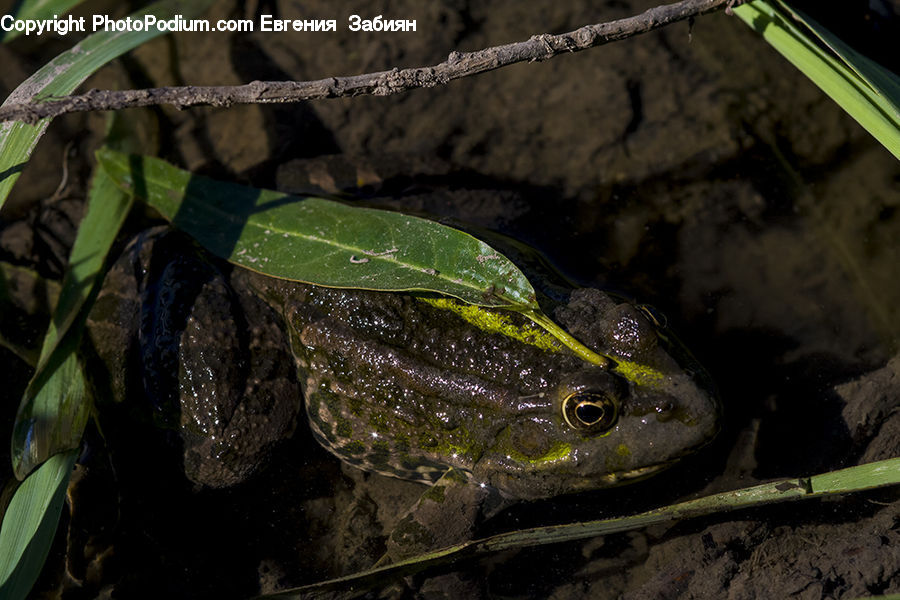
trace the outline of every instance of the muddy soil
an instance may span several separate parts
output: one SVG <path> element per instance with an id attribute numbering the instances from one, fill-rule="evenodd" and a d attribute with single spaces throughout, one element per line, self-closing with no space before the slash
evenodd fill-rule
<path id="1" fill-rule="evenodd" d="M 722 12 L 594 50 L 502 70 L 390 98 L 364 97 L 289 105 L 177 111 L 167 107 L 122 113 L 122 118 L 145 152 L 199 173 L 257 186 L 291 188 L 323 164 L 369 165 L 343 186 L 320 176 L 315 182 L 418 211 L 459 214 L 535 245 L 579 283 L 617 289 L 659 309 L 717 382 L 724 406 L 723 431 L 713 445 L 658 478 L 623 488 L 515 506 L 482 526 L 481 535 L 525 527 L 614 516 L 780 477 L 803 476 L 898 455 L 900 448 L 900 277 L 900 163 L 742 23 Z M 140 427 L 124 423 L 124 433 L 88 431 L 58 535 L 34 597 L 246 597 L 350 573 L 370 566 L 383 550 L 385 533 L 422 492 L 422 486 L 349 469 L 316 445 L 304 423 L 256 478 L 229 490 L 194 489 L 177 470 L 177 458 Z M 889 489 L 739 512 L 591 540 L 505 553 L 408 579 L 406 593 L 423 597 L 574 598 L 849 598 L 900 592 L 900 494 Z M 303 80 L 438 63 L 448 55 L 635 14 L 656 4 L 648 1 L 401 1 L 388 3 L 271 0 L 245 3 L 217 1 L 210 18 L 252 18 L 258 11 L 287 18 L 338 19 L 337 33 L 180 34 L 151 42 L 96 74 L 83 88 L 122 88 L 181 84 L 234 84 L 257 80 Z M 61 277 L 107 116 L 94 114 L 58 118 L 48 130 L 0 216 L 0 260 L 34 269 L 48 279 Z M 18 41 L 0 48 L 3 95 L 76 38 Z M 3 437 L 11 428 L 14 409 L 30 373 L 27 363 L 0 348 L 5 369 Z M 344 25 L 351 14 L 417 19 L 416 33 L 352 33 Z M 118 2 L 86 2 L 78 12 L 126 14 Z M 40 339 L 40 319 L 22 325 L 22 339 Z M 126 226 L 132 233 L 147 225 L 148 216 L 138 211 Z"/>

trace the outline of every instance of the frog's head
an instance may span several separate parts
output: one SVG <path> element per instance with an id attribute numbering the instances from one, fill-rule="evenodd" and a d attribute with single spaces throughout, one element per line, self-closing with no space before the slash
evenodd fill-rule
<path id="1" fill-rule="evenodd" d="M 701 369 L 653 316 L 627 303 L 616 303 L 600 291 L 587 289 L 574 292 L 567 307 L 556 312 L 557 319 L 584 342 L 615 361 L 611 368 L 591 366 L 564 375 L 550 394 L 522 398 L 513 418 L 478 462 L 474 475 L 512 497 L 537 499 L 582 490 L 613 486 L 653 474 L 711 440 L 718 429 L 719 405 Z"/>

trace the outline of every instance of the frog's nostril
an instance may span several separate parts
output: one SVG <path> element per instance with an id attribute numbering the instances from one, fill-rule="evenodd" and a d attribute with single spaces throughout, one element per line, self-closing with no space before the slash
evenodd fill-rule
<path id="1" fill-rule="evenodd" d="M 657 420 L 664 423 L 667 422 L 673 418 L 675 414 L 675 410 L 676 406 L 674 402 L 670 400 L 665 400 L 656 405 L 655 409 L 657 414 Z"/>

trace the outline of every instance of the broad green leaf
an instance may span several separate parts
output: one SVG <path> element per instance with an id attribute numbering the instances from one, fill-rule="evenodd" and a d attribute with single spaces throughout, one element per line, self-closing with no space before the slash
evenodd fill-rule
<path id="1" fill-rule="evenodd" d="M 3 105 L 27 102 L 37 97 L 58 96 L 69 94 L 90 75 L 106 63 L 126 52 L 163 33 L 155 29 L 140 31 L 112 32 L 97 32 L 87 37 L 70 50 L 59 55 L 16 88 L 6 100 Z M 19 122 L 0 122 L 0 207 L 2 207 L 37 143 L 51 119 L 43 119 L 35 125 L 29 125 Z M 213 0 L 163 0 L 129 16 L 136 18 L 151 14 L 161 19 L 180 13 L 186 17 L 200 14 Z"/>
<path id="2" fill-rule="evenodd" d="M 65 498 L 65 494 L 72 469 L 77 455 L 77 451 L 69 451 L 52 457 L 23 482 L 16 490 L 6 511 L 0 529 L 0 598 L 11 600 L 25 599 L 37 579 L 52 543 Z"/>
<path id="3" fill-rule="evenodd" d="M 147 201 L 178 227 L 188 232 L 213 254 L 262 274 L 329 287 L 395 291 L 423 291 L 448 295 L 474 305 L 517 310 L 557 338 L 578 356 L 597 365 L 610 366 L 609 358 L 598 354 L 577 341 L 539 310 L 534 290 L 523 273 L 505 256 L 467 233 L 424 219 L 393 212 L 357 207 L 316 197 L 296 197 L 273 191 L 256 189 L 197 176 L 150 157 L 127 155 L 104 148 L 96 154 L 101 167 L 124 189 Z M 626 378 L 652 386 L 661 379 L 659 373 L 635 368 L 635 364 L 621 360 L 616 367 Z"/>
<path id="4" fill-rule="evenodd" d="M 782 502 L 818 498 L 900 484 L 900 457 L 893 458 L 808 477 L 784 479 L 746 488 L 711 495 L 624 517 L 554 526 L 524 529 L 458 544 L 393 564 L 318 583 L 261 596 L 259 598 L 310 598 L 332 591 L 350 591 L 361 596 L 367 591 L 399 578 L 463 559 L 515 548 L 520 548 L 585 539 L 632 530 L 677 520 Z"/>
<path id="5" fill-rule="evenodd" d="M 320 198 L 292 196 L 269 190 L 262 190 L 200 177 L 153 158 L 125 155 L 101 148 L 96 157 L 114 181 L 146 201 L 217 256 L 266 275 L 332 287 L 398 291 L 423 291 L 443 293 L 475 305 L 537 309 L 535 292 L 523 274 L 511 261 L 471 235 L 425 219 L 388 211 L 356 207 Z"/>
<path id="6" fill-rule="evenodd" d="M 31 20 L 50 19 L 57 15 L 62 16 L 75 6 L 83 2 L 83 0 L 25 0 L 18 5 L 16 12 L 9 12 L 18 20 Z M 24 34 L 24 32 L 13 30 L 8 32 L 0 31 L 0 41 L 7 42 Z"/>
<path id="7" fill-rule="evenodd" d="M 93 180 L 86 211 L 70 255 L 68 268 L 64 276 L 58 303 L 45 336 L 36 370 L 20 404 L 13 431 L 12 450 L 13 468 L 20 479 L 52 454 L 78 446 L 91 407 L 81 366 L 75 355 L 86 315 L 83 309 L 90 294 L 99 284 L 99 276 L 110 248 L 131 206 L 131 196 L 122 192 L 99 168 Z"/>
<path id="8" fill-rule="evenodd" d="M 762 35 L 764 39 L 808 77 L 890 151 L 895 157 L 900 158 L 900 120 L 895 105 L 860 76 L 861 68 L 855 70 L 844 63 L 840 56 L 833 55 L 819 46 L 813 35 L 803 30 L 773 4 L 776 0 L 756 0 L 734 8 L 734 12 L 748 25 Z"/>

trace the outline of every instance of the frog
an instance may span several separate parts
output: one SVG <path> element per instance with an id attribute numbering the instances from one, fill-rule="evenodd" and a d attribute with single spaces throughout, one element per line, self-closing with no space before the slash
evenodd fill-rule
<path id="1" fill-rule="evenodd" d="M 519 313 L 481 307 L 472 311 L 526 332 L 526 341 L 483 329 L 466 318 L 462 303 L 416 295 L 330 288 L 269 278 L 244 269 L 219 266 L 183 234 L 157 229 L 140 235 L 113 267 L 89 320 L 95 347 L 103 349 L 115 397 L 125 398 L 128 367 L 117 363 L 126 354 L 109 348 L 139 346 L 141 385 L 164 423 L 177 421 L 186 445 L 185 464 L 189 479 L 215 488 L 241 482 L 260 464 L 268 446 L 293 432 L 302 397 L 315 439 L 345 463 L 381 474 L 432 484 L 452 466 L 474 483 L 488 485 L 510 498 L 540 499 L 580 490 L 616 485 L 657 472 L 710 440 L 718 429 L 718 402 L 691 371 L 684 370 L 669 352 L 652 316 L 593 287 L 573 290 L 567 303 L 557 308 L 555 318 L 576 337 L 604 356 L 650 366 L 664 378 L 651 384 L 630 381 L 611 368 L 589 364 L 558 345 L 547 345 L 542 332 Z M 179 305 L 178 293 L 193 301 L 189 307 Z M 117 339 L 101 341 L 109 328 Z M 241 327 L 246 328 L 248 340 L 239 340 Z"/>
<path id="2" fill-rule="evenodd" d="M 613 486 L 654 474 L 709 441 L 718 429 L 718 403 L 666 351 L 651 319 L 633 304 L 617 302 L 597 288 L 574 289 L 567 302 L 554 313 L 558 321 L 584 343 L 614 360 L 645 365 L 661 376 L 654 382 L 632 382 L 612 368 L 588 363 L 553 340 L 520 313 L 467 305 L 452 300 L 360 290 L 342 290 L 256 278 L 249 284 L 271 304 L 281 306 L 304 397 L 307 419 L 319 443 L 347 464 L 386 475 L 433 485 L 452 467 L 473 484 L 498 490 L 506 498 L 537 500 L 588 489 Z M 518 338 L 491 329 L 485 323 L 501 323 L 522 335 Z"/>
<path id="3" fill-rule="evenodd" d="M 186 479 L 202 487 L 225 488 L 243 483 L 257 472 L 280 442 L 294 433 L 299 419 L 306 419 L 313 436 L 326 450 L 350 467 L 431 486 L 390 537 L 400 544 L 404 537 L 427 541 L 395 551 L 388 562 L 456 539 L 424 531 L 413 514 L 448 508 L 451 490 L 462 489 L 461 508 L 480 512 L 478 504 L 494 497 L 494 508 L 637 481 L 662 470 L 709 442 L 718 430 L 720 406 L 701 369 L 652 311 L 595 288 L 572 289 L 543 299 L 554 319 L 577 339 L 607 359 L 602 365 L 585 362 L 516 311 L 471 306 L 440 295 L 329 288 L 268 277 L 215 259 L 183 233 L 159 227 L 137 235 L 110 270 L 89 318 L 89 343 L 105 368 L 108 393 L 117 400 L 144 395 L 158 423 L 178 433 L 183 446 L 182 460 Z"/>

